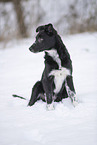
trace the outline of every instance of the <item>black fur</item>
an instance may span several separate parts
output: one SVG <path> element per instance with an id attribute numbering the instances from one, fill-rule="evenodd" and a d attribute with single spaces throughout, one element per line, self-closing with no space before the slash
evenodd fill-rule
<path id="1" fill-rule="evenodd" d="M 72 92 L 75 94 L 75 91 L 72 78 L 72 62 L 70 58 L 70 56 L 68 52 L 59 35 L 58 35 L 56 30 L 54 29 L 52 24 L 47 24 L 49 25 L 44 25 L 37 28 L 35 31 L 39 33 L 37 34 L 35 43 L 29 48 L 30 51 L 36 53 L 43 51 L 45 51 L 45 67 L 42 76 L 41 80 L 35 84 L 32 90 L 31 98 L 28 105 L 31 106 L 39 99 L 43 99 L 42 100 L 47 102 L 47 104 L 51 104 L 53 100 L 54 101 L 60 101 L 64 98 L 67 98 L 68 96 L 67 89 L 66 91 L 65 80 L 66 82 L 67 80 L 67 84 Z M 53 70 L 58 70 L 60 69 L 58 63 L 50 56 L 46 50 L 50 50 L 52 49 L 56 49 L 58 54 L 61 61 L 61 66 L 70 70 L 71 75 L 67 76 L 66 80 L 65 79 L 60 90 L 56 95 L 54 92 L 55 87 L 54 80 L 54 76 L 49 76 L 49 73 Z"/>

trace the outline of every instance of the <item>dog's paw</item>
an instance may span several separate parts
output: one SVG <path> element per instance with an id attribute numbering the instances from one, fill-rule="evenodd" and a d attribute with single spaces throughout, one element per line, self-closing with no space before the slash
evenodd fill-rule
<path id="1" fill-rule="evenodd" d="M 47 110 L 50 111 L 55 109 L 53 102 L 52 104 L 47 104 L 46 107 Z"/>
<path id="2" fill-rule="evenodd" d="M 75 108 L 79 103 L 79 102 L 76 96 L 75 96 L 71 98 L 72 103 Z"/>
<path id="3" fill-rule="evenodd" d="M 78 105 L 78 101 L 73 101 L 73 106 L 76 107 Z"/>

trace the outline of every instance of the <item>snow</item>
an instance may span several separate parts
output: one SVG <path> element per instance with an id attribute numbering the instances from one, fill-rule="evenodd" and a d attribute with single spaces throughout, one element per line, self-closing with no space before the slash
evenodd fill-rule
<path id="1" fill-rule="evenodd" d="M 51 111 L 46 111 L 46 103 L 39 101 L 32 107 L 27 107 L 28 101 L 29 101 L 32 87 L 37 80 L 40 80 L 41 76 L 44 66 L 43 57 L 44 53 L 35 54 L 31 53 L 28 49 L 34 41 L 33 39 L 13 40 L 6 44 L 0 43 L 0 88 L 0 145 L 92 145 L 96 145 L 97 141 L 97 74 L 97 33 L 82 33 L 84 34 L 79 34 L 68 36 L 62 37 L 66 46 L 67 46 L 69 52 L 70 52 L 73 63 L 73 73 L 75 86 L 79 102 L 78 106 L 74 108 L 71 102 L 70 98 L 65 99 L 59 103 L 55 103 L 55 110 Z M 12 94 L 20 95 L 26 98 L 28 100 L 22 100 L 17 98 L 13 98 Z"/>

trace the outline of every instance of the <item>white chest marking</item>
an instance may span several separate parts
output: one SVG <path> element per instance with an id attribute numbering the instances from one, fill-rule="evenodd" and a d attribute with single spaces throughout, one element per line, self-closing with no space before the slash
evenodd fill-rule
<path id="1" fill-rule="evenodd" d="M 54 48 L 53 50 L 51 50 L 47 51 L 50 56 L 56 61 L 59 66 L 59 69 L 57 70 L 52 70 L 49 74 L 49 76 L 53 75 L 54 77 L 55 88 L 54 93 L 56 93 L 57 94 L 60 90 L 64 81 L 69 74 L 70 76 L 70 70 L 61 66 L 61 61 L 57 52 Z"/>
<path id="2" fill-rule="evenodd" d="M 58 93 L 60 90 L 64 81 L 69 74 L 70 76 L 70 70 L 67 69 L 63 67 L 62 66 L 60 70 L 52 70 L 49 75 L 49 76 L 53 75 L 54 77 L 55 88 L 54 93 Z"/>
<path id="3" fill-rule="evenodd" d="M 59 70 L 61 67 L 61 61 L 57 52 L 55 49 L 50 50 L 46 51 L 53 59 L 56 63 L 57 61 L 58 66 L 59 64 Z"/>

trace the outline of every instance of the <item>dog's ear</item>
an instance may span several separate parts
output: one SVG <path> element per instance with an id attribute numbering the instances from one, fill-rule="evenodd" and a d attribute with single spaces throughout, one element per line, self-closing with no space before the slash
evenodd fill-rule
<path id="1" fill-rule="evenodd" d="M 39 32 L 45 29 L 45 26 L 39 26 L 36 30 L 36 32 Z"/>
<path id="2" fill-rule="evenodd" d="M 53 26 L 50 22 L 48 25 L 43 26 L 39 26 L 36 30 L 36 32 L 39 32 L 43 30 L 49 35 L 51 35 L 49 36 L 53 35 L 53 29 L 54 31 Z"/>
<path id="3" fill-rule="evenodd" d="M 45 25 L 45 31 L 46 31 L 48 35 L 53 35 L 53 25 L 51 23 L 47 25 Z"/>

